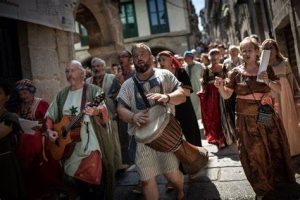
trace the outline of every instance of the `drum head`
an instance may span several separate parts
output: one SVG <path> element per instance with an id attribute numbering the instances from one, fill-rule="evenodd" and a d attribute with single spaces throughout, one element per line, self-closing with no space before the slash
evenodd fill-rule
<path id="1" fill-rule="evenodd" d="M 148 112 L 149 116 L 149 121 L 147 125 L 141 128 L 137 127 L 135 130 L 135 137 L 137 142 L 144 143 L 149 143 L 159 137 L 162 132 L 169 122 L 170 110 L 168 107 L 161 105 L 157 105 L 155 106 L 150 108 Z"/>

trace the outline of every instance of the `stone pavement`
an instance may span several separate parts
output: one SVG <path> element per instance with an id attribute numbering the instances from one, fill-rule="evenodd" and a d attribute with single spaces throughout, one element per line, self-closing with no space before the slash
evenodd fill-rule
<path id="1" fill-rule="evenodd" d="M 188 176 L 186 174 L 184 180 L 184 185 L 186 197 L 187 200 L 215 200 L 219 199 L 242 200 L 255 199 L 255 194 L 246 178 L 240 163 L 236 146 L 232 145 L 223 149 L 218 151 L 216 146 L 208 144 L 206 140 L 202 140 L 203 146 L 209 150 L 209 162 L 205 169 L 202 170 L 200 175 L 195 181 L 190 181 Z M 131 192 L 134 187 L 138 182 L 138 175 L 136 170 L 133 167 L 123 174 L 117 177 L 116 181 L 115 200 L 140 200 L 144 199 L 142 195 L 135 194 Z M 289 187 L 279 194 L 271 195 L 270 199 L 295 200 L 300 200 L 300 186 L 298 185 L 293 187 Z M 165 188 L 166 181 L 163 176 L 158 176 L 157 180 L 159 188 L 161 200 L 175 200 L 175 191 L 167 192 Z M 295 165 L 297 182 L 300 183 L 300 157 L 293 159 Z M 292 197 L 288 197 L 289 194 Z"/>
<path id="2" fill-rule="evenodd" d="M 186 174 L 184 180 L 187 200 L 197 199 L 254 199 L 255 195 L 250 185 L 247 181 L 239 160 L 237 150 L 235 144 L 219 151 L 216 146 L 208 144 L 206 140 L 202 140 L 203 146 L 209 150 L 209 162 L 205 169 L 203 169 L 200 175 L 196 180 L 190 181 L 188 176 Z M 115 192 L 115 200 L 126 200 L 128 199 L 137 200 L 143 199 L 143 196 L 134 194 L 131 191 L 138 182 L 138 175 L 135 169 L 131 169 L 121 176 L 117 178 L 117 184 Z M 159 176 L 157 180 L 161 197 L 162 200 L 171 200 L 175 199 L 175 192 L 166 192 L 165 186 L 166 182 L 165 178 L 163 176 Z"/>

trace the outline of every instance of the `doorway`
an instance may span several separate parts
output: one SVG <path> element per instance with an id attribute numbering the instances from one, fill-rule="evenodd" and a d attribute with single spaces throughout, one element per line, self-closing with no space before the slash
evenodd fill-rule
<path id="1" fill-rule="evenodd" d="M 10 19 L 8 18 L 0 17 L 0 72 L 0 78 L 4 79 L 12 83 L 22 78 L 22 71 L 20 57 L 19 45 L 19 41 L 17 27 L 17 20 Z"/>

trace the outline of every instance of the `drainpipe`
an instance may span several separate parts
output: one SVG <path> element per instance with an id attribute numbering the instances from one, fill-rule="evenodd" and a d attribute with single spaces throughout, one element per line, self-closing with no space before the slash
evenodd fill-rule
<path id="1" fill-rule="evenodd" d="M 270 14 L 269 10 L 267 6 L 268 6 L 266 1 L 264 0 L 262 1 L 264 5 L 264 7 L 266 20 L 269 32 L 269 36 L 270 38 L 274 38 L 273 35 L 272 29 L 271 27 Z"/>
<path id="2" fill-rule="evenodd" d="M 190 14 L 189 14 L 191 9 L 190 8 L 190 0 L 187 0 L 185 1 L 187 10 L 188 23 L 190 31 L 189 34 L 186 35 L 187 41 L 187 47 L 189 51 L 191 49 L 190 38 L 191 37 L 193 33 L 192 32 L 192 25 L 190 19 Z"/>

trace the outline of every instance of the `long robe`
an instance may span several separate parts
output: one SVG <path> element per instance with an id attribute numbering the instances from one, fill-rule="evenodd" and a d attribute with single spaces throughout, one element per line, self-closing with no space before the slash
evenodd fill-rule
<path id="1" fill-rule="evenodd" d="M 122 162 L 125 164 L 130 164 L 134 163 L 136 150 L 136 142 L 134 138 L 128 135 L 128 125 L 127 123 L 123 121 L 117 116 L 118 129 L 122 156 Z M 118 94 L 122 84 L 118 79 L 119 78 L 115 78 L 108 94 L 108 97 L 112 99 L 116 102 L 116 98 Z M 132 72 L 127 74 L 124 78 L 124 80 L 126 80 L 130 78 L 134 75 L 134 72 Z"/>
<path id="2" fill-rule="evenodd" d="M 101 158 L 104 166 L 103 169 L 104 174 L 102 175 L 105 188 L 105 193 L 106 199 L 111 200 L 113 199 L 114 174 L 115 173 L 114 164 L 114 153 L 113 136 L 109 128 L 107 123 L 104 122 L 102 116 L 93 116 L 95 117 L 90 117 L 90 121 L 93 129 L 95 133 L 100 149 L 101 153 Z M 51 104 L 49 108 L 52 108 L 50 116 L 54 121 L 54 123 L 59 123 L 63 116 L 63 108 L 69 92 L 69 87 L 66 87 L 60 91 L 54 100 Z M 97 86 L 93 85 L 89 85 L 87 89 L 87 102 L 93 102 L 93 98 L 95 97 L 97 93 L 99 93 L 103 90 Z"/>
<path id="3" fill-rule="evenodd" d="M 201 63 L 194 61 L 192 65 L 188 67 L 187 63 L 184 67 L 185 70 L 188 74 L 189 75 L 193 91 L 194 91 L 190 96 L 193 107 L 196 115 L 197 119 L 201 119 L 201 108 L 199 102 L 199 98 L 197 94 L 201 89 L 201 84 L 200 79 L 203 75 L 203 71 L 204 69 Z"/>
<path id="4" fill-rule="evenodd" d="M 221 148 L 225 146 L 225 142 L 229 146 L 235 139 L 234 123 L 232 119 L 229 115 L 230 108 L 228 105 L 230 103 L 223 99 L 219 93 L 218 89 L 214 86 L 214 82 L 215 76 L 224 77 L 226 76 L 226 69 L 223 65 L 218 71 L 211 71 L 211 65 L 210 65 L 204 69 L 203 82 L 203 88 L 202 92 L 198 93 L 200 98 L 200 102 L 202 109 L 202 119 L 204 127 L 204 133 L 209 143 L 214 144 Z"/>
<path id="5" fill-rule="evenodd" d="M 281 90 L 280 94 L 278 98 L 280 102 L 280 115 L 286 132 L 289 143 L 291 154 L 291 156 L 300 155 L 300 128 L 298 125 L 298 119 L 296 107 L 294 99 L 294 91 L 300 91 L 295 78 L 292 73 L 291 68 L 287 60 L 284 60 L 277 65 L 272 67 L 276 76 L 280 78 Z"/>
<path id="6" fill-rule="evenodd" d="M 186 97 L 186 102 L 183 103 L 175 106 L 175 116 L 176 118 L 180 123 L 182 130 L 183 133 L 187 141 L 192 144 L 198 146 L 202 146 L 201 139 L 200 129 L 199 128 L 197 119 L 191 102 L 190 97 Z M 186 89 L 190 90 L 191 95 L 193 92 L 191 84 L 190 79 L 185 70 L 181 69 L 177 69 L 175 73 L 176 78 L 182 83 L 182 87 Z"/>
<path id="7" fill-rule="evenodd" d="M 59 162 L 54 160 L 49 154 L 49 153 L 43 144 L 42 132 L 43 128 L 41 127 L 32 134 L 24 132 L 20 134 L 18 138 L 17 153 L 18 158 L 20 162 L 25 184 L 26 188 L 26 192 L 29 199 L 40 198 L 46 195 L 51 195 L 55 190 L 62 189 L 64 186 L 62 178 L 63 176 L 63 170 Z M 19 117 L 29 120 L 38 121 L 42 123 L 45 114 L 49 106 L 48 102 L 40 98 L 34 97 L 34 102 L 30 110 L 31 111 L 24 116 L 21 112 Z M 43 155 L 44 151 L 48 161 L 44 160 Z"/>
<path id="8" fill-rule="evenodd" d="M 286 134 L 282 123 L 277 114 L 273 113 L 270 122 L 267 124 L 261 124 L 257 123 L 258 107 L 260 103 L 260 99 L 254 100 L 250 100 L 237 98 L 236 108 L 237 116 L 236 127 L 237 141 L 240 159 L 247 178 L 257 195 L 264 195 L 269 192 L 276 189 L 280 184 L 289 183 L 294 183 L 295 179 L 290 156 L 290 152 Z M 232 89 L 239 95 L 248 95 L 254 93 L 263 93 L 268 94 L 271 90 L 265 83 L 257 82 L 257 76 L 245 76 L 239 68 L 234 68 L 230 74 L 226 84 L 227 87 Z M 270 66 L 266 70 L 271 81 L 278 80 Z"/>
<path id="9" fill-rule="evenodd" d="M 98 86 L 103 89 L 103 90 L 105 94 L 105 99 L 108 110 L 109 111 L 110 121 L 111 126 L 110 126 L 114 139 L 115 157 L 114 155 L 115 161 L 115 168 L 116 170 L 121 169 L 123 168 L 122 161 L 122 156 L 120 140 L 119 135 L 118 126 L 118 122 L 115 117 L 116 113 L 116 105 L 113 100 L 109 97 L 109 93 L 116 75 L 105 73 L 104 77 L 103 78 L 103 82 L 101 86 L 99 84 Z M 95 84 L 95 82 L 92 77 L 91 77 L 86 80 L 86 83 L 93 84 Z"/>

